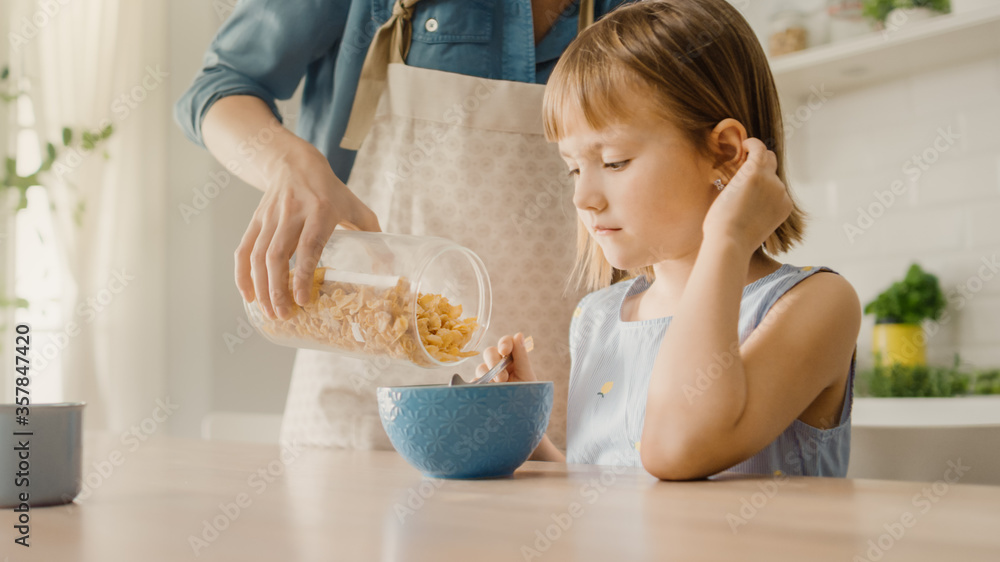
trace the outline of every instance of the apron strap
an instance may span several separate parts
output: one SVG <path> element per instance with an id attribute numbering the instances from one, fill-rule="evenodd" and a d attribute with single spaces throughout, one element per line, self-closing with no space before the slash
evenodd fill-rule
<path id="1" fill-rule="evenodd" d="M 371 128 L 379 101 L 385 88 L 388 64 L 393 63 L 405 63 L 411 41 L 414 6 L 420 0 L 396 0 L 390 19 L 377 30 L 364 61 L 347 126 L 339 147 L 346 149 L 358 150 Z M 594 0 L 580 0 L 578 33 L 594 23 Z"/>
<path id="2" fill-rule="evenodd" d="M 420 0 L 397 0 L 393 7 L 392 14 L 388 21 L 377 30 L 364 61 L 345 134 L 340 144 L 341 148 L 358 150 L 371 127 L 379 100 L 385 87 L 388 64 L 392 62 L 404 62 L 409 50 L 412 30 L 411 21 L 415 4 Z"/>
<path id="3" fill-rule="evenodd" d="M 580 0 L 579 11 L 578 30 L 578 34 L 594 23 L 595 11 L 594 4 L 594 0 Z"/>

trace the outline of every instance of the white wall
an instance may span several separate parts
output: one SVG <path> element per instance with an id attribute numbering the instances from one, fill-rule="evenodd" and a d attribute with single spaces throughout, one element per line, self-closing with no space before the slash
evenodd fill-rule
<path id="1" fill-rule="evenodd" d="M 951 303 L 952 318 L 929 341 L 929 360 L 948 363 L 955 351 L 971 363 L 982 366 L 1000 366 L 1000 278 L 982 262 L 1000 255 L 1000 178 L 1000 152 L 1000 54 L 996 56 L 930 71 L 855 91 L 834 94 L 793 136 L 790 157 L 794 190 L 812 216 L 805 245 L 787 257 L 793 264 L 825 264 L 843 273 L 854 285 L 865 303 L 902 275 L 913 260 L 939 277 Z M 871 216 L 886 210 L 862 234 L 851 237 L 845 233 L 845 224 L 866 226 L 858 207 Z M 866 317 L 861 336 L 862 357 L 869 364 L 872 317 Z M 899 196 L 890 191 L 895 181 L 903 184 Z"/>
<path id="2" fill-rule="evenodd" d="M 844 275 L 856 288 L 864 304 L 904 275 L 913 260 L 939 277 L 950 302 L 950 317 L 928 341 L 928 360 L 949 365 L 957 351 L 966 362 L 981 367 L 1000 367 L 1000 281 L 989 268 L 979 273 L 985 262 L 1000 254 L 1000 112 L 1000 52 L 991 57 L 940 68 L 856 90 L 837 92 L 794 131 L 789 140 L 788 164 L 793 192 L 811 216 L 804 245 L 781 259 L 797 265 L 828 265 Z M 766 41 L 768 20 L 773 10 L 790 5 L 807 13 L 819 6 L 814 0 L 730 0 L 741 8 L 762 41 Z M 863 234 L 849 239 L 844 224 L 859 224 L 859 207 L 881 206 L 875 193 L 889 192 L 897 179 L 904 184 L 902 191 Z M 870 367 L 872 317 L 866 315 L 859 339 L 859 364 Z M 995 2 L 979 0 L 952 0 L 953 12 L 970 12 Z M 940 129 L 949 130 L 957 137 L 947 150 L 931 154 Z M 929 159 L 938 158 L 924 170 L 912 158 L 927 150 Z M 792 115 L 802 100 L 783 100 L 783 114 Z"/>
<path id="3" fill-rule="evenodd" d="M 184 218 L 179 208 L 182 203 L 195 208 L 195 189 L 204 195 L 213 193 L 205 184 L 221 184 L 228 175 L 205 150 L 189 142 L 175 126 L 171 132 L 169 148 L 168 243 L 168 366 L 170 395 L 181 407 L 171 419 L 172 434 L 197 437 L 203 417 L 211 411 L 236 411 L 279 414 L 283 411 L 295 350 L 269 344 L 253 331 L 246 337 L 249 324 L 239 324 L 246 319 L 233 276 L 233 253 L 260 199 L 260 192 L 234 177 L 197 215 Z M 203 54 L 234 0 L 186 0 L 170 3 L 171 97 L 175 100 L 181 96 L 200 67 Z M 226 333 L 242 339 L 242 343 L 226 343 Z M 295 101 L 288 106 L 288 113 L 297 113 Z"/>

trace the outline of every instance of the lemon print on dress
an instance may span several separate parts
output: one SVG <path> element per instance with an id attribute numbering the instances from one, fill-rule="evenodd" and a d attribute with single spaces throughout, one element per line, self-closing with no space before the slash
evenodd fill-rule
<path id="1" fill-rule="evenodd" d="M 593 411 L 596 415 L 599 405 L 603 404 L 603 399 L 611 390 L 613 386 L 613 381 L 609 381 L 605 383 L 597 393 L 597 397 L 602 398 L 593 402 Z"/>

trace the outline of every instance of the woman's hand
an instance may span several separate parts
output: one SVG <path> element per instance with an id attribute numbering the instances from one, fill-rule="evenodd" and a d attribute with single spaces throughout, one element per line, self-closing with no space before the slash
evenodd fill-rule
<path id="1" fill-rule="evenodd" d="M 525 382 L 538 380 L 532 369 L 523 334 L 519 333 L 514 336 L 506 335 L 500 339 L 497 346 L 486 349 L 483 353 L 484 362 L 476 368 L 476 378 L 483 376 L 505 356 L 513 352 L 513 361 L 492 380 L 496 382 Z"/>
<path id="2" fill-rule="evenodd" d="M 748 138 L 742 144 L 747 153 L 746 158 L 734 176 L 710 207 L 703 224 L 704 241 L 727 241 L 733 243 L 750 255 L 788 218 L 793 207 L 787 188 L 778 176 L 776 154 L 755 138 Z"/>
<path id="3" fill-rule="evenodd" d="M 235 273 L 237 286 L 246 302 L 259 301 L 260 308 L 268 318 L 288 318 L 294 309 L 289 287 L 289 260 L 295 252 L 294 302 L 301 306 L 308 303 L 315 269 L 326 243 L 338 224 L 357 230 L 380 231 L 378 220 L 374 213 L 355 196 L 333 172 L 326 157 L 309 143 L 294 136 L 288 147 L 267 166 L 264 194 L 235 253 Z"/>

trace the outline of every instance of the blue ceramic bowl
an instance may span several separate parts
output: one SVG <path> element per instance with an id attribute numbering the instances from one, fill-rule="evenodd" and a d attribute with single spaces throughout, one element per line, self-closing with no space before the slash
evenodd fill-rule
<path id="1" fill-rule="evenodd" d="M 547 428 L 553 402 L 553 382 L 543 381 L 455 386 L 435 385 L 392 387 L 378 387 L 377 394 L 381 421 L 395 449 L 413 466 L 428 476 L 439 478 L 482 478 L 508 476 L 527 459 L 540 442 Z"/>

